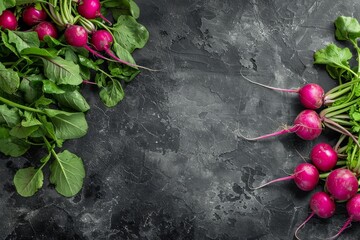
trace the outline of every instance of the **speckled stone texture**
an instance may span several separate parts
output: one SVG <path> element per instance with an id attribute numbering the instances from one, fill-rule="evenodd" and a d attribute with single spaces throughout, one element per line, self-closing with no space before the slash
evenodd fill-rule
<path id="1" fill-rule="evenodd" d="M 313 53 L 335 39 L 333 21 L 341 14 L 360 18 L 360 5 L 359 1 L 311 0 L 290 1 L 200 0 L 137 0 L 142 12 L 139 21 L 149 29 L 151 37 L 147 47 L 136 53 L 135 58 L 139 64 L 163 70 L 159 72 L 143 71 L 133 82 L 126 86 L 126 99 L 115 108 L 107 109 L 99 100 L 94 89 L 85 87 L 86 96 L 92 108 L 87 115 L 90 127 L 88 135 L 76 141 L 68 141 L 64 146 L 84 158 L 87 174 L 83 189 L 75 198 L 64 198 L 57 194 L 46 178 L 43 188 L 32 198 L 23 198 L 16 194 L 12 181 L 16 169 L 35 163 L 42 153 L 36 150 L 18 159 L 1 156 L 0 169 L 1 182 L 0 201 L 1 216 L 0 239 L 126 239 L 171 240 L 176 239 L 259 240 L 293 239 L 295 228 L 309 215 L 308 201 L 311 195 L 296 189 L 295 183 L 289 181 L 253 191 L 249 187 L 256 186 L 268 180 L 290 174 L 298 163 L 304 162 L 301 156 L 307 157 L 312 146 L 323 139 L 334 144 L 337 135 L 326 131 L 317 141 L 306 142 L 292 135 L 255 142 L 242 141 L 240 135 L 255 136 L 273 131 L 286 124 L 290 125 L 302 108 L 294 95 L 274 92 L 246 82 L 242 75 L 262 83 L 285 88 L 296 88 L 307 82 L 319 83 L 327 89 L 335 85 L 321 66 L 313 66 Z M 343 205 L 339 205 L 336 216 L 328 220 L 313 218 L 299 234 L 304 239 L 316 239 L 331 236 L 341 227 L 347 216 Z M 354 223 L 339 239 L 357 239 L 360 233 L 360 224 Z"/>

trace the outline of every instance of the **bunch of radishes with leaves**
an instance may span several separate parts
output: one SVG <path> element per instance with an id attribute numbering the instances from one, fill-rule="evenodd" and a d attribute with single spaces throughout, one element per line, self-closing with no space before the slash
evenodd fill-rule
<path id="1" fill-rule="evenodd" d="M 340 133 L 338 141 L 334 147 L 324 142 L 315 145 L 310 154 L 311 163 L 302 163 L 297 166 L 292 175 L 273 180 L 253 189 L 258 189 L 273 183 L 292 179 L 302 191 L 313 191 L 320 183 L 324 183 L 324 190 L 313 194 L 310 200 L 311 215 L 295 230 L 295 237 L 299 239 L 299 230 L 315 215 L 321 218 L 331 218 L 335 213 L 336 204 L 345 204 L 349 216 L 344 225 L 331 239 L 338 237 L 353 221 L 360 221 L 360 196 L 359 192 L 360 172 L 360 145 L 358 140 L 360 132 L 360 49 L 357 42 L 360 35 L 360 25 L 357 19 L 349 17 L 339 16 L 335 22 L 335 33 L 336 39 L 341 41 L 345 40 L 351 43 L 357 54 L 357 66 L 350 66 L 349 61 L 353 57 L 349 48 L 341 48 L 332 43 L 328 45 L 323 49 L 317 51 L 314 55 L 314 64 L 322 64 L 326 66 L 326 70 L 332 78 L 338 81 L 339 85 L 325 93 L 322 87 L 317 84 L 309 83 L 298 89 L 283 89 L 269 86 L 255 82 L 243 76 L 247 81 L 274 90 L 299 94 L 300 101 L 306 109 L 299 113 L 292 126 L 276 132 L 253 138 L 242 137 L 248 140 L 259 140 L 287 133 L 294 133 L 304 140 L 313 140 L 321 134 L 323 128 L 328 128 Z M 315 112 L 320 108 L 320 113 Z"/>
<path id="2" fill-rule="evenodd" d="M 137 22 L 139 15 L 139 8 L 133 0 L 75 0 L 2 0 L 0 4 L 0 152 L 8 156 L 15 157 L 23 156 L 31 147 L 44 148 L 46 153 L 38 163 L 32 163 L 33 167 L 19 169 L 14 176 L 14 184 L 18 193 L 26 197 L 34 195 L 42 186 L 44 177 L 43 168 L 50 160 L 50 182 L 55 185 L 56 191 L 64 196 L 73 196 L 81 190 L 85 171 L 82 159 L 75 154 L 67 150 L 59 152 L 65 140 L 81 138 L 87 133 L 88 125 L 84 114 L 91 108 L 81 93 L 84 83 L 99 87 L 99 97 L 107 107 L 113 107 L 123 99 L 124 93 L 122 86 L 133 79 L 140 71 L 131 54 L 136 49 L 144 47 L 150 35 L 145 27 Z"/>

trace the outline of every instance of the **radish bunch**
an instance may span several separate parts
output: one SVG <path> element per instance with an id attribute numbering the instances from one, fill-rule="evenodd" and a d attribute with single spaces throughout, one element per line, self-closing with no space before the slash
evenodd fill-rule
<path id="1" fill-rule="evenodd" d="M 299 88 L 291 89 L 273 87 L 252 80 L 241 74 L 246 81 L 275 91 L 298 94 L 300 102 L 305 109 L 301 111 L 295 119 L 293 125 L 272 133 L 257 137 L 241 137 L 246 140 L 252 141 L 264 139 L 288 133 L 294 133 L 304 140 L 315 140 L 325 128 L 335 131 L 340 134 L 337 142 L 333 147 L 324 141 L 314 145 L 309 155 L 311 163 L 302 163 L 297 166 L 292 175 L 276 179 L 251 189 L 255 190 L 280 181 L 293 180 L 298 188 L 304 191 L 312 191 L 319 185 L 323 186 L 323 191 L 312 194 L 310 201 L 311 214 L 295 231 L 295 238 L 300 239 L 299 232 L 312 217 L 329 218 L 335 214 L 336 204 L 345 204 L 349 217 L 335 235 L 328 239 L 335 239 L 353 222 L 360 221 L 360 196 L 359 192 L 360 172 L 360 146 L 359 142 L 360 126 L 360 48 L 357 43 L 360 25 L 355 18 L 340 16 L 335 21 L 336 30 L 335 35 L 338 40 L 348 40 L 354 47 L 358 55 L 357 60 L 359 64 L 355 67 L 351 67 L 349 61 L 352 57 L 351 51 L 347 48 L 340 48 L 332 43 L 314 54 L 315 64 L 326 65 L 326 69 L 331 77 L 338 81 L 339 85 L 326 92 L 318 84 L 310 83 Z"/>

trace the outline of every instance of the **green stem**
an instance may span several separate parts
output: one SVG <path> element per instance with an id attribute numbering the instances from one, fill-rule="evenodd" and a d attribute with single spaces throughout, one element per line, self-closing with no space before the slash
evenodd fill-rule
<path id="1" fill-rule="evenodd" d="M 325 101 L 328 100 L 333 100 L 342 95 L 346 93 L 350 90 L 351 90 L 351 86 L 347 86 L 349 87 L 343 88 L 340 90 L 336 92 L 330 94 L 326 94 L 324 99 Z"/>
<path id="2" fill-rule="evenodd" d="M 353 126 L 353 124 L 347 121 L 334 117 L 332 118 L 328 118 L 335 122 L 341 124 L 343 126 Z"/>
<path id="3" fill-rule="evenodd" d="M 347 161 L 345 160 L 341 161 L 337 161 L 336 166 L 341 166 L 346 165 Z"/>
<path id="4" fill-rule="evenodd" d="M 342 104 L 336 106 L 328 107 L 328 108 L 321 111 L 320 116 L 322 117 L 326 116 L 327 118 L 329 115 L 327 115 L 331 112 L 338 110 L 340 110 L 344 108 L 348 107 L 358 102 L 359 101 L 360 101 L 359 99 L 357 99 L 353 100 L 353 101 Z M 330 115 L 330 116 L 334 116 L 332 115 Z"/>
<path id="5" fill-rule="evenodd" d="M 357 71 L 359 75 L 360 73 L 360 49 L 356 41 L 351 39 L 350 41 L 351 41 L 353 45 L 356 50 L 358 55 L 357 59 L 358 63 L 358 67 Z"/>
<path id="6" fill-rule="evenodd" d="M 319 174 L 319 178 L 322 179 L 327 178 L 330 174 L 332 172 L 325 172 L 327 173 L 323 173 Z"/>
<path id="7" fill-rule="evenodd" d="M 0 101 L 10 106 L 14 107 L 27 111 L 36 113 L 45 114 L 42 110 L 37 109 L 25 106 L 11 101 L 5 98 L 1 97 L 0 96 Z"/>

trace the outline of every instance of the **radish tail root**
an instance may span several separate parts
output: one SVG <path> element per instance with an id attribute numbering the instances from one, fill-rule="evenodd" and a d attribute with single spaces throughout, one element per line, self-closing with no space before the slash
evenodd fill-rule
<path id="1" fill-rule="evenodd" d="M 298 227 L 295 232 L 295 234 L 294 234 L 296 239 L 298 240 L 302 240 L 297 236 L 299 235 L 297 235 L 299 230 L 302 228 L 303 228 L 304 225 L 314 216 L 315 212 L 313 211 L 304 222 L 300 225 Z"/>
<path id="2" fill-rule="evenodd" d="M 264 135 L 257 137 L 252 138 L 246 137 L 240 134 L 240 136 L 244 139 L 249 141 L 253 141 L 265 139 L 270 137 L 277 136 L 288 133 L 293 133 L 297 131 L 300 126 L 301 125 L 295 125 L 291 127 L 286 129 L 283 129 L 279 131 L 272 133 Z"/>
<path id="3" fill-rule="evenodd" d="M 270 184 L 282 181 L 290 180 L 294 178 L 294 176 L 292 175 L 290 176 L 284 177 L 276 179 L 273 180 L 259 186 L 254 188 L 248 187 L 252 190 L 256 190 L 266 186 Z"/>
<path id="4" fill-rule="evenodd" d="M 251 83 L 261 86 L 265 88 L 277 91 L 286 92 L 294 93 L 298 93 L 299 91 L 299 89 L 286 89 L 273 87 L 260 83 L 259 83 L 248 78 L 243 75 L 241 71 L 240 72 L 241 76 L 246 80 Z"/>
<path id="5" fill-rule="evenodd" d="M 328 240 L 331 240 L 335 239 L 351 224 L 352 220 L 351 216 L 345 223 L 342 228 L 341 228 L 337 234 L 329 238 L 325 238 Z"/>
<path id="6" fill-rule="evenodd" d="M 116 56 L 115 55 L 111 50 L 107 49 L 108 50 L 105 50 L 108 55 L 112 58 L 118 62 L 119 62 L 128 66 L 138 68 L 144 69 L 150 71 L 158 71 L 160 70 L 156 70 L 141 66 L 138 66 L 140 65 L 130 63 L 123 60 L 122 60 Z"/>

